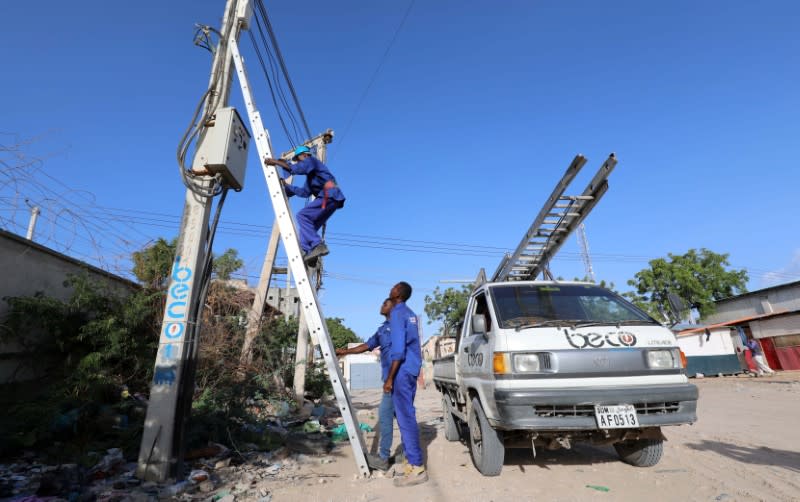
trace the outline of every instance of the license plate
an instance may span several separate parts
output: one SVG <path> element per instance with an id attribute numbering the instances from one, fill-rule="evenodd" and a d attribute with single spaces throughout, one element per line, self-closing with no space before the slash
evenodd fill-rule
<path id="1" fill-rule="evenodd" d="M 595 413 L 598 426 L 601 429 L 638 428 L 639 424 L 634 405 L 624 404 L 622 405 L 595 405 Z"/>

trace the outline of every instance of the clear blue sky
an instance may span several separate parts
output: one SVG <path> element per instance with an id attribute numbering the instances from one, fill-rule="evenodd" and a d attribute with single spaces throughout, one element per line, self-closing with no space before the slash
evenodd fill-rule
<path id="1" fill-rule="evenodd" d="M 504 250 L 514 248 L 575 153 L 589 157 L 588 171 L 595 169 L 612 150 L 620 159 L 607 196 L 585 222 L 596 274 L 621 288 L 649 259 L 702 247 L 729 254 L 732 265 L 750 269 L 750 289 L 800 279 L 800 250 L 797 194 L 800 176 L 794 165 L 800 128 L 800 43 L 797 32 L 800 4 L 791 1 L 623 2 L 488 2 L 416 1 L 350 129 L 344 134 L 357 104 L 406 12 L 409 2 L 266 2 L 283 52 L 313 132 L 336 129 L 329 164 L 348 197 L 347 206 L 332 218 L 323 298 L 325 315 L 341 317 L 363 337 L 369 336 L 379 322 L 378 307 L 393 283 L 404 279 L 417 288 L 409 304 L 421 314 L 424 296 L 443 280 L 473 278 L 481 267 L 493 272 Z M 176 172 L 175 147 L 208 80 L 210 53 L 191 45 L 195 21 L 219 26 L 224 0 L 117 3 L 104 1 L 3 3 L 0 131 L 37 140 L 24 147 L 25 154 L 45 158 L 35 182 L 1 185 L 3 226 L 24 233 L 26 207 L 14 190 L 44 207 L 37 239 L 53 247 L 124 271 L 127 253 L 157 236 L 176 236 L 185 191 Z M 262 176 L 253 154 L 244 192 L 229 195 L 215 249 L 237 248 L 247 264 L 245 274 L 255 283 L 273 218 Z M 247 37 L 243 40 L 252 76 L 257 82 L 256 97 L 277 150 L 288 149 Z M 553 264 L 554 273 L 569 278 L 584 274 L 574 237 Z M 590 172 L 576 182 L 582 190 Z M 234 87 L 234 105 L 240 102 L 238 87 Z"/>

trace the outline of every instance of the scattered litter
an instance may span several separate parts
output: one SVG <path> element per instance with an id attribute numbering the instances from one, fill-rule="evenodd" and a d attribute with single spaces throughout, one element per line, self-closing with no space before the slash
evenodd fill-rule
<path id="1" fill-rule="evenodd" d="M 213 496 L 212 499 L 213 502 L 216 502 L 229 495 L 230 495 L 230 491 L 228 490 L 222 490 Z"/>
<path id="2" fill-rule="evenodd" d="M 160 490 L 159 495 L 162 498 L 174 497 L 188 490 L 192 485 L 191 481 L 185 480 L 163 488 Z"/>
<path id="3" fill-rule="evenodd" d="M 726 493 L 722 493 L 715 498 L 716 501 L 720 501 L 725 500 L 730 498 L 730 495 Z"/>
<path id="4" fill-rule="evenodd" d="M 332 440 L 335 442 L 343 441 L 348 439 L 348 435 L 347 430 L 345 425 L 343 423 L 332 429 Z"/>
<path id="5" fill-rule="evenodd" d="M 100 479 L 108 477 L 112 475 L 118 466 L 124 463 L 124 457 L 121 449 L 117 448 L 114 448 L 107 450 L 107 454 L 90 470 L 90 476 L 94 479 Z"/>
<path id="6" fill-rule="evenodd" d="M 686 469 L 661 469 L 653 471 L 656 473 L 671 473 L 688 472 L 688 470 Z"/>
<path id="7" fill-rule="evenodd" d="M 584 485 L 588 488 L 598 491 L 605 492 L 609 492 L 610 488 L 604 486 L 596 485 Z"/>
<path id="8" fill-rule="evenodd" d="M 320 430 L 320 424 L 318 421 L 314 420 L 310 420 L 310 421 L 305 422 L 303 426 L 303 431 L 308 433 L 319 432 Z"/>
<path id="9" fill-rule="evenodd" d="M 189 478 L 193 483 L 200 483 L 209 479 L 209 475 L 206 471 L 200 470 L 194 470 L 190 473 Z"/>
<path id="10" fill-rule="evenodd" d="M 263 474 L 270 475 L 274 475 L 281 471 L 281 467 L 282 467 L 280 463 L 277 463 L 272 465 L 261 471 Z"/>
<path id="11" fill-rule="evenodd" d="M 372 432 L 375 430 L 371 426 L 365 423 L 361 423 L 360 422 L 359 427 L 362 431 L 368 432 Z"/>

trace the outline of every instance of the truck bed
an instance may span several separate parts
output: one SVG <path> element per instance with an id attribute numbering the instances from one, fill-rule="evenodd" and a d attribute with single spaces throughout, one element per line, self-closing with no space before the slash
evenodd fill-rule
<path id="1" fill-rule="evenodd" d="M 455 354 L 451 354 L 438 359 L 433 360 L 433 368 L 434 384 L 456 384 L 456 377 Z"/>

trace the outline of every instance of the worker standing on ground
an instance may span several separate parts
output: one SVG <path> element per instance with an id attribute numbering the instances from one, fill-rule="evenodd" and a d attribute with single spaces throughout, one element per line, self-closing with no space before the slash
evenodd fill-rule
<path id="1" fill-rule="evenodd" d="M 316 196 L 317 197 L 297 213 L 296 218 L 299 229 L 299 237 L 300 245 L 304 254 L 304 262 L 309 263 L 314 261 L 319 257 L 330 253 L 326 245 L 319 236 L 317 232 L 323 226 L 336 210 L 344 206 L 345 198 L 334 177 L 327 166 L 313 156 L 309 148 L 305 146 L 300 146 L 295 149 L 293 157 L 294 165 L 280 159 L 267 158 L 263 161 L 268 165 L 278 165 L 293 175 L 306 175 L 306 181 L 303 187 L 288 184 L 284 184 L 286 194 L 290 197 L 296 195 L 302 197 Z"/>
<path id="2" fill-rule="evenodd" d="M 384 392 L 392 394 L 395 413 L 407 462 L 400 476 L 394 479 L 394 486 L 410 486 L 422 483 L 429 479 L 424 465 L 414 402 L 422 359 L 417 316 L 405 303 L 411 297 L 412 289 L 408 283 L 400 282 L 391 289 L 389 297 L 394 304 L 390 316 L 391 348 L 391 364 L 388 376 L 384 384 Z"/>
<path id="3" fill-rule="evenodd" d="M 380 313 L 386 319 L 373 336 L 369 338 L 366 342 L 351 348 L 344 348 L 336 349 L 336 355 L 341 356 L 349 354 L 359 354 L 380 347 L 380 354 L 382 373 L 382 379 L 385 383 L 388 376 L 391 362 L 390 357 L 391 342 L 390 329 L 390 313 L 393 307 L 392 300 L 388 298 L 381 304 Z M 379 435 L 380 439 L 379 456 L 367 454 L 367 460 L 370 467 L 384 471 L 388 470 L 390 462 L 392 439 L 393 435 L 394 407 L 391 393 L 384 392 L 379 408 Z"/>

